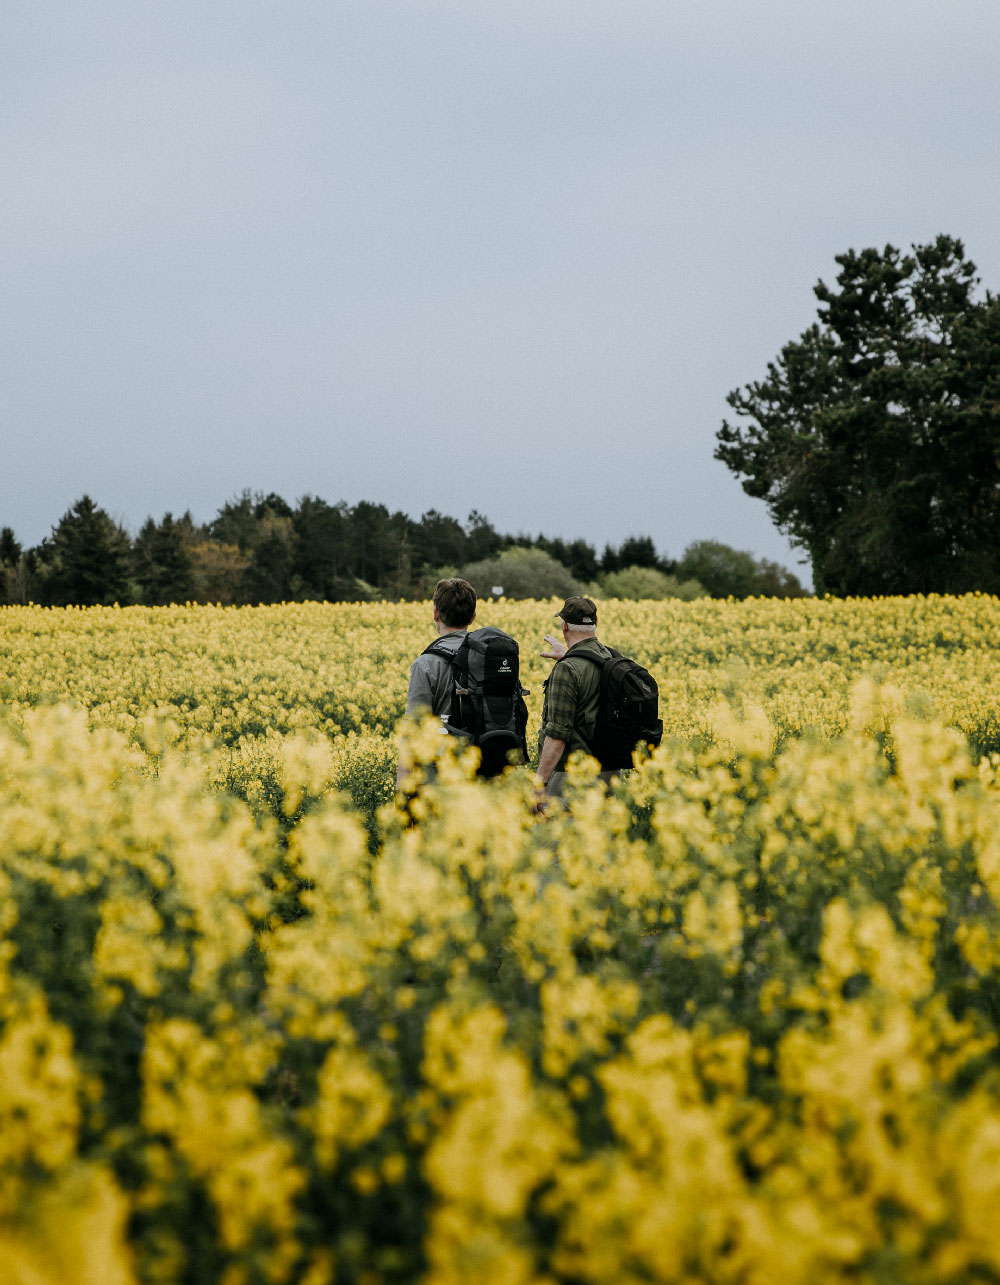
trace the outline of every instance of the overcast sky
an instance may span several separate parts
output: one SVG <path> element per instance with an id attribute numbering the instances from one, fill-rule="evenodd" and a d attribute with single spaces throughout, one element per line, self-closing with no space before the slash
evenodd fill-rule
<path id="1" fill-rule="evenodd" d="M 586 538 L 599 546 L 641 532 L 674 557 L 693 539 L 715 538 L 795 567 L 798 556 L 713 453 L 728 391 L 752 379 L 815 319 L 814 282 L 836 278 L 835 255 L 851 247 L 922 244 L 942 231 L 962 239 L 986 286 L 1000 291 L 1000 3 L 980 0 L 278 0 L 4 0 L 0 31 L 0 434 L 0 522 L 34 545 L 85 491 L 134 532 L 146 516 L 188 510 L 204 521 L 242 488 L 386 505 L 418 517 L 430 507 L 463 519 L 476 508 L 503 530 Z"/>

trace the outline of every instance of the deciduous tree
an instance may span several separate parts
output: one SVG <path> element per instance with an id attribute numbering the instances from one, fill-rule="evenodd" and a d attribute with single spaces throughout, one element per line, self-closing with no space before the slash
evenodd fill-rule
<path id="1" fill-rule="evenodd" d="M 701 540 L 688 545 L 677 565 L 677 573 L 680 578 L 698 580 L 712 597 L 742 599 L 753 596 L 796 597 L 803 596 L 805 591 L 794 574 L 778 564 L 764 559 L 758 559 L 750 552 L 736 549 L 721 542 L 710 540 Z"/>
<path id="2" fill-rule="evenodd" d="M 512 546 L 497 557 L 467 565 L 461 573 L 473 586 L 480 597 L 492 596 L 494 587 L 501 587 L 504 596 L 511 598 L 535 598 L 564 597 L 581 592 L 581 586 L 561 563 L 540 549 L 521 546 Z"/>
<path id="3" fill-rule="evenodd" d="M 677 576 L 665 573 L 656 568 L 636 565 L 606 574 L 600 581 L 600 596 L 607 598 L 633 600 L 661 600 L 669 598 L 677 598 L 687 601 L 706 596 L 706 589 L 695 579 L 679 580 Z"/>

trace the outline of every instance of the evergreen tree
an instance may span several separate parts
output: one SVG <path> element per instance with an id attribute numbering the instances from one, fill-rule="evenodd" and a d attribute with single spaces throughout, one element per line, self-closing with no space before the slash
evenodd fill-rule
<path id="1" fill-rule="evenodd" d="M 17 602 L 22 600 L 19 590 L 19 572 L 23 565 L 23 552 L 12 528 L 4 526 L 0 531 L 0 605 Z"/>
<path id="2" fill-rule="evenodd" d="M 140 600 L 147 605 L 162 605 L 170 603 L 182 603 L 193 599 L 195 588 L 194 565 L 184 520 L 176 522 L 168 511 L 158 525 L 149 517 L 140 530 L 133 547 L 133 576 L 138 587 Z M 188 527 L 192 526 L 189 514 L 186 515 Z"/>
<path id="3" fill-rule="evenodd" d="M 419 522 L 412 527 L 410 556 L 413 565 L 419 567 L 426 566 L 437 567 L 460 564 L 466 560 L 467 535 L 457 519 L 443 515 L 436 510 L 432 509 L 423 514 Z"/>
<path id="4" fill-rule="evenodd" d="M 294 593 L 292 581 L 295 556 L 292 540 L 294 536 L 290 523 L 284 526 L 274 522 L 253 550 L 249 564 L 243 575 L 242 601 L 252 604 L 269 604 L 292 600 Z"/>
<path id="5" fill-rule="evenodd" d="M 382 585 L 397 568 L 400 542 L 406 533 L 407 520 L 403 514 L 391 515 L 384 505 L 362 501 L 352 509 L 350 519 L 354 576 L 373 586 Z"/>
<path id="6" fill-rule="evenodd" d="M 302 597 L 324 601 L 336 601 L 351 597 L 355 588 L 350 566 L 350 516 L 346 504 L 332 505 L 317 497 L 306 496 L 301 499 L 291 519 L 296 537 L 292 574 L 299 579 Z"/>
<path id="7" fill-rule="evenodd" d="M 816 285 L 820 321 L 783 349 L 764 379 L 729 394 L 728 403 L 745 424 L 722 423 L 716 456 L 741 478 L 745 492 L 765 500 L 777 525 L 811 556 L 816 593 L 865 594 L 1000 590 L 1000 297 L 976 298 L 978 280 L 959 240 L 941 236 L 905 256 L 891 246 L 838 255 L 837 289 Z"/>
<path id="8" fill-rule="evenodd" d="M 488 520 L 476 510 L 472 510 L 468 516 L 466 528 L 466 556 L 469 561 L 477 561 L 493 557 L 504 547 L 502 538 Z"/>
<path id="9" fill-rule="evenodd" d="M 599 566 L 602 573 L 614 572 L 622 569 L 622 565 L 616 549 L 610 543 L 606 543 L 602 553 Z"/>
<path id="10" fill-rule="evenodd" d="M 218 512 L 209 527 L 210 536 L 222 544 L 235 545 L 241 553 L 247 553 L 270 534 L 271 525 L 277 520 L 292 520 L 293 510 L 281 496 L 271 492 L 267 496 L 244 489 L 237 498 L 226 502 Z"/>
<path id="11" fill-rule="evenodd" d="M 245 489 L 237 498 L 226 502 L 209 525 L 209 533 L 214 540 L 223 545 L 232 545 L 244 554 L 254 546 L 258 528 L 257 502 L 250 491 Z"/>
<path id="12" fill-rule="evenodd" d="M 567 560 L 565 564 L 576 579 L 585 583 L 594 580 L 598 573 L 599 565 L 596 549 L 581 537 L 570 542 L 566 547 Z"/>
<path id="13" fill-rule="evenodd" d="M 569 557 L 566 542 L 560 538 L 550 538 L 540 533 L 531 543 L 531 547 L 539 549 L 558 561 L 568 569 Z"/>
<path id="14" fill-rule="evenodd" d="M 123 604 L 131 600 L 129 577 L 131 542 L 127 532 L 85 494 L 66 513 L 41 547 L 39 569 L 42 593 L 46 602 L 52 605 L 109 605 L 117 602 Z"/>
<path id="15" fill-rule="evenodd" d="M 271 517 L 292 518 L 293 510 L 284 498 L 276 493 L 272 492 L 263 497 L 258 495 L 255 500 L 253 508 L 254 515 L 259 522 Z"/>
<path id="16" fill-rule="evenodd" d="M 11 566 L 16 565 L 22 554 L 22 548 L 15 536 L 13 529 L 5 526 L 0 531 L 0 564 Z"/>
<path id="17" fill-rule="evenodd" d="M 668 574 L 674 569 L 672 563 L 659 557 L 652 539 L 648 536 L 633 536 L 626 539 L 617 551 L 617 558 L 620 568 L 635 567 L 642 567 L 660 570 Z"/>

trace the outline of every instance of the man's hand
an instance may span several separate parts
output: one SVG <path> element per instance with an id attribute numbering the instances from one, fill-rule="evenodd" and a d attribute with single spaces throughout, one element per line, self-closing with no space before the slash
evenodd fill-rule
<path id="1" fill-rule="evenodd" d="M 550 644 L 550 650 L 541 650 L 541 656 L 558 660 L 566 655 L 567 649 L 565 645 L 554 636 L 550 634 L 544 634 L 545 641 Z"/>

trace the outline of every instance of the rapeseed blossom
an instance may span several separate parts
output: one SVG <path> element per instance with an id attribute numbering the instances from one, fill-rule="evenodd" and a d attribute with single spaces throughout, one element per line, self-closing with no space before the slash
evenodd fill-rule
<path id="1" fill-rule="evenodd" d="M 406 667 L 429 633 L 427 604 L 87 610 L 0 609 L 0 1255 L 12 1285 L 130 1285 L 192 1278 L 232 1285 L 498 1281 L 518 1285 L 642 1282 L 839 1283 L 896 1280 L 967 1285 L 1000 1278 L 1000 1094 L 996 980 L 1000 954 L 1000 670 L 993 653 L 1000 603 L 970 598 L 602 604 L 602 635 L 649 666 L 660 684 L 667 737 L 650 757 L 606 796 L 588 759 L 572 763 L 564 805 L 537 816 L 527 770 L 486 785 L 432 720 L 410 733 L 414 798 L 393 799 Z M 547 665 L 530 644 L 549 627 L 553 604 L 491 603 L 479 614 L 522 638 L 522 673 L 536 724 Z"/>

